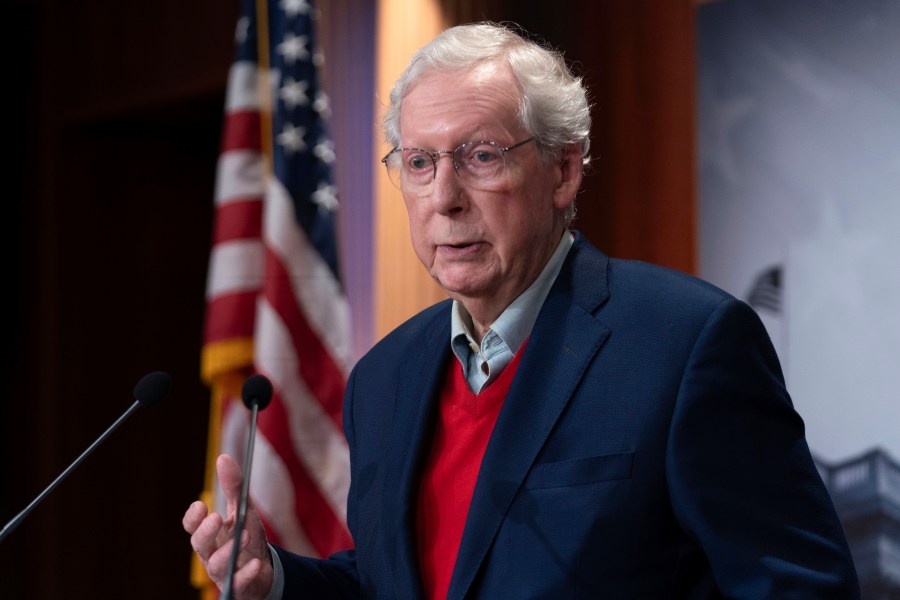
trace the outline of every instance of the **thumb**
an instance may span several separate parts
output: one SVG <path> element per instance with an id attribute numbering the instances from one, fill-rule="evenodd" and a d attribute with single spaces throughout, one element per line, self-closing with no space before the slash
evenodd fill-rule
<path id="1" fill-rule="evenodd" d="M 216 465 L 219 481 L 223 491 L 226 502 L 226 514 L 223 516 L 227 519 L 233 519 L 236 515 L 243 483 L 243 474 L 241 469 L 233 458 L 226 454 L 222 454 L 217 458 Z"/>

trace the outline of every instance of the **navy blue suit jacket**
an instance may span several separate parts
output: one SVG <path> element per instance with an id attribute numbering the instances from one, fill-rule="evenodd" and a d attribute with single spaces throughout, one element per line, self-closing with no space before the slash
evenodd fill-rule
<path id="1" fill-rule="evenodd" d="M 447 599 L 678 598 L 858 598 L 858 584 L 843 531 L 807 448 L 802 420 L 792 407 L 774 350 L 758 317 L 748 306 L 707 283 L 683 274 L 638 262 L 611 260 L 578 236 L 540 313 L 486 451 L 476 485 Z M 422 598 L 416 549 L 417 482 L 429 449 L 438 393 L 452 356 L 449 350 L 450 301 L 430 307 L 391 333 L 357 364 L 348 382 L 343 423 L 351 451 L 352 479 L 347 516 L 357 549 L 320 562 L 279 552 L 286 571 L 285 598 Z"/>

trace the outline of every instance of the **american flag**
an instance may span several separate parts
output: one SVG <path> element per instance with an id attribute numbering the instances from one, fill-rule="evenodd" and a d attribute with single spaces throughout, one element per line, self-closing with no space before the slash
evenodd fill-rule
<path id="1" fill-rule="evenodd" d="M 346 377 L 351 364 L 349 308 L 340 282 L 336 238 L 337 197 L 331 173 L 335 154 L 325 126 L 329 102 L 319 85 L 317 71 L 323 57 L 316 49 L 314 30 L 315 10 L 307 0 L 244 0 L 236 37 L 236 59 L 229 74 L 224 126 L 215 193 L 215 223 L 209 267 L 202 372 L 213 391 L 205 500 L 221 512 L 225 506 L 214 480 L 214 456 L 224 451 L 241 460 L 247 440 L 249 413 L 240 401 L 240 387 L 249 374 L 259 372 L 270 378 L 275 391 L 270 405 L 260 413 L 253 460 L 250 495 L 265 524 L 270 541 L 307 556 L 324 556 L 353 544 L 345 524 L 349 474 L 349 452 L 341 431 L 341 406 Z"/>

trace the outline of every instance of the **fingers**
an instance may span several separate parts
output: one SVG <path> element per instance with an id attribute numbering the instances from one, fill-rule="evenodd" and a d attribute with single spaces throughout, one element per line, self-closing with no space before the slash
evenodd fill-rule
<path id="1" fill-rule="evenodd" d="M 205 504 L 199 500 L 190 505 L 183 518 L 182 524 L 186 532 L 193 535 L 203 520 L 208 515 L 208 510 Z"/>
<path id="2" fill-rule="evenodd" d="M 228 532 L 225 527 L 221 516 L 216 513 L 210 514 L 205 504 L 201 500 L 191 504 L 183 518 L 183 527 L 191 536 L 191 545 L 205 567 L 211 555 L 227 540 Z"/>
<path id="3" fill-rule="evenodd" d="M 248 549 L 250 542 L 250 535 L 245 531 L 242 536 L 237 563 L 233 578 L 233 588 L 235 598 L 243 600 L 265 599 L 272 587 L 274 572 L 266 550 L 266 555 L 262 557 L 252 554 Z M 204 565 L 210 577 L 220 589 L 225 585 L 233 547 L 233 540 L 229 540 L 210 554 Z"/>
<path id="4" fill-rule="evenodd" d="M 206 565 L 214 553 L 224 544 L 228 541 L 229 537 L 228 532 L 225 527 L 221 516 L 216 513 L 212 513 L 202 520 L 191 537 L 191 545 L 203 564 Z"/>
<path id="5" fill-rule="evenodd" d="M 272 567 L 268 562 L 255 558 L 236 571 L 234 578 L 234 588 L 236 592 L 235 597 L 247 600 L 267 597 L 271 588 L 273 579 Z"/>
<path id="6" fill-rule="evenodd" d="M 234 541 L 228 538 L 225 542 L 215 548 L 208 554 L 205 562 L 203 563 L 211 579 L 221 587 L 228 573 Z M 243 535 L 241 539 L 241 550 L 238 555 L 236 569 L 240 569 L 243 564 L 249 560 L 244 549 L 247 543 L 247 536 Z M 203 562 L 202 556 L 200 561 Z"/>
<path id="7" fill-rule="evenodd" d="M 234 574 L 233 585 L 235 592 L 235 597 L 241 600 L 253 600 L 265 598 L 269 595 L 274 579 L 274 571 L 267 546 L 263 556 L 257 556 L 244 560 L 239 559 L 237 568 Z M 240 555 L 242 557 L 247 556 L 245 548 L 247 544 L 245 538 Z"/>

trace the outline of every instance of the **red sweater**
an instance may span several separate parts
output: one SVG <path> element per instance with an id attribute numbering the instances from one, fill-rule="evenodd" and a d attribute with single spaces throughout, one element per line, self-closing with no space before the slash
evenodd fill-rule
<path id="1" fill-rule="evenodd" d="M 444 600 L 447 594 L 476 480 L 488 441 L 515 374 L 524 349 L 524 345 L 496 380 L 480 393 L 475 395 L 468 387 L 459 360 L 452 360 L 440 398 L 440 412 L 427 465 L 421 480 L 418 501 L 417 528 L 420 569 L 426 598 L 430 600 Z"/>

